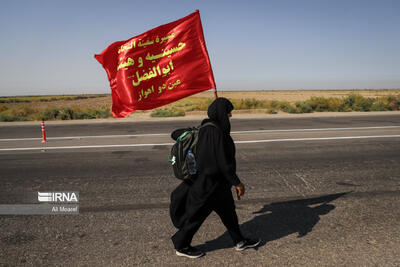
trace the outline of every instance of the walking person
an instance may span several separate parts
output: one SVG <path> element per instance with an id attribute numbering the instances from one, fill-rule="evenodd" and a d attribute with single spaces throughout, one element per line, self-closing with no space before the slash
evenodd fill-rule
<path id="1" fill-rule="evenodd" d="M 197 174 L 195 178 L 191 180 L 182 182 L 171 194 L 171 198 L 170 213 L 173 224 L 179 229 L 171 238 L 178 256 L 185 256 L 191 258 L 197 258 L 203 256 L 203 252 L 195 248 L 190 245 L 193 237 L 204 221 L 212 211 L 216 212 L 227 229 L 232 240 L 236 250 L 242 250 L 260 245 L 260 239 L 248 239 L 243 236 L 239 228 L 238 219 L 232 194 L 231 187 L 235 186 L 238 199 L 245 194 L 245 187 L 241 182 L 236 173 L 235 146 L 230 134 L 231 127 L 230 123 L 231 111 L 234 109 L 232 103 L 227 98 L 217 98 L 208 108 L 208 118 L 202 121 L 202 125 L 209 123 L 200 129 L 196 156 Z M 178 129 L 171 134 L 172 138 L 176 140 L 186 129 Z"/>

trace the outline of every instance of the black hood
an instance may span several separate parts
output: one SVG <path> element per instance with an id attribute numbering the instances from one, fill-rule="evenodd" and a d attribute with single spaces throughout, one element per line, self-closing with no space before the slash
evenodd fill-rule
<path id="1" fill-rule="evenodd" d="M 208 109 L 208 117 L 219 126 L 224 133 L 229 135 L 230 133 L 231 127 L 228 114 L 234 109 L 233 105 L 229 100 L 225 98 L 219 97 L 212 102 Z"/>

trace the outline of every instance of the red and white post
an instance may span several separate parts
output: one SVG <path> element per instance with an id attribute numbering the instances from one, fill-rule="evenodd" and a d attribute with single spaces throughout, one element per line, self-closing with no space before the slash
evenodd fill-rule
<path id="1" fill-rule="evenodd" d="M 46 143 L 47 142 L 46 135 L 45 126 L 44 121 L 41 122 L 42 136 L 42 143 Z"/>

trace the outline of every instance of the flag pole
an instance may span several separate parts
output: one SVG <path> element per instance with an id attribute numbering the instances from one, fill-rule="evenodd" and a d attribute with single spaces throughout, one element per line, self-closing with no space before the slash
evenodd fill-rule
<path id="1" fill-rule="evenodd" d="M 214 89 L 214 94 L 216 100 L 218 97 L 216 85 Z"/>

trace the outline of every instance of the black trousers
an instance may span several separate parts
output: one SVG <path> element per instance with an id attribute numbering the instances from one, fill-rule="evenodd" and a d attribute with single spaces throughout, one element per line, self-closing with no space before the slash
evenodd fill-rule
<path id="1" fill-rule="evenodd" d="M 238 219 L 235 209 L 234 200 L 230 189 L 217 189 L 210 197 L 205 204 L 200 208 L 194 214 L 187 218 L 183 225 L 178 232 L 173 235 L 171 239 L 172 239 L 175 249 L 181 249 L 189 246 L 193 237 L 207 217 L 209 216 L 212 211 L 216 212 L 227 229 L 232 239 L 234 244 L 238 243 L 244 239 L 239 228 Z"/>

